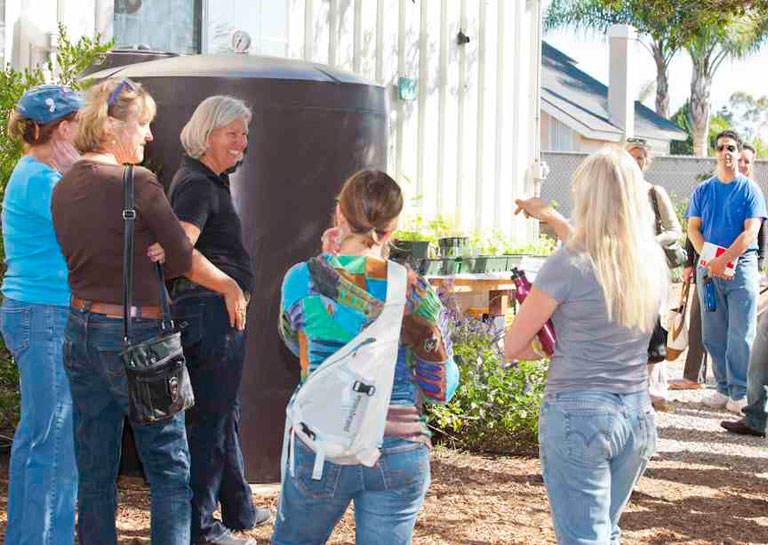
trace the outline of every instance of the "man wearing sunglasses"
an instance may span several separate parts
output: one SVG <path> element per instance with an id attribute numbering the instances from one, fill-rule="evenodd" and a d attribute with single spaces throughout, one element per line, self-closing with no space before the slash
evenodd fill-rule
<path id="1" fill-rule="evenodd" d="M 734 131 L 726 130 L 716 136 L 717 167 L 715 176 L 699 185 L 694 192 L 685 215 L 688 220 L 688 237 L 698 253 L 702 254 L 706 242 L 719 250 L 704 266 L 697 266 L 697 289 L 701 304 L 703 343 L 712 358 L 717 390 L 704 398 L 702 403 L 713 408 L 724 408 L 738 414 L 746 404 L 747 375 L 750 351 L 756 332 L 758 270 L 757 263 L 757 233 L 767 213 L 762 192 L 756 184 L 740 174 L 738 168 L 742 142 Z M 715 294 L 714 308 L 708 309 L 705 293 L 706 288 L 704 280 L 708 275 Z M 735 263 L 735 269 L 729 268 L 728 263 Z"/>

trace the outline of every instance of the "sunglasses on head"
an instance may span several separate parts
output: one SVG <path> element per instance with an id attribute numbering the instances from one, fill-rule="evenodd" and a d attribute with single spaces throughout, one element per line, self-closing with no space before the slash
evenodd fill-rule
<path id="1" fill-rule="evenodd" d="M 128 80 L 122 80 L 115 88 L 111 94 L 107 102 L 109 106 L 113 105 L 118 99 L 121 93 L 127 88 L 132 91 L 137 90 L 134 84 Z"/>
<path id="2" fill-rule="evenodd" d="M 723 152 L 723 150 L 727 150 L 728 152 L 733 153 L 737 150 L 736 146 L 732 144 L 727 144 L 729 145 L 721 145 L 717 146 L 717 151 L 719 152 Z"/>
<path id="3" fill-rule="evenodd" d="M 628 143 L 636 143 L 644 145 L 647 144 L 647 140 L 643 138 L 633 137 L 629 138 L 627 138 L 626 141 Z"/>

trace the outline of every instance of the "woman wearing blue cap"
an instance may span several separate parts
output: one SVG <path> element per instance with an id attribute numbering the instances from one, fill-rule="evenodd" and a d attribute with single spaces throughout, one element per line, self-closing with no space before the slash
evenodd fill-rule
<path id="1" fill-rule="evenodd" d="M 62 348 L 70 298 L 66 265 L 55 236 L 51 215 L 51 198 L 53 187 L 79 156 L 72 144 L 76 122 L 75 115 L 82 105 L 79 95 L 65 86 L 41 85 L 27 91 L 18 102 L 17 110 L 10 123 L 11 133 L 25 143 L 25 153 L 16 166 L 8 182 L 3 202 L 2 225 L 7 267 L 2 285 L 4 299 L 0 313 L 0 330 L 19 370 L 21 395 L 21 417 L 15 433 L 11 452 L 7 516 L 6 545 L 54 543 L 64 545 L 73 543 L 77 475 L 73 445 L 72 402 L 69 386 L 63 366 Z"/>

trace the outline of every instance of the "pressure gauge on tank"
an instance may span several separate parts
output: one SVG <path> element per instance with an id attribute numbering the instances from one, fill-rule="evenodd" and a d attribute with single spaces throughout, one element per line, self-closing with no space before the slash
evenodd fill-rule
<path id="1" fill-rule="evenodd" d="M 247 31 L 241 30 L 236 30 L 232 32 L 230 45 L 232 50 L 237 53 L 247 53 L 251 45 L 251 38 Z"/>

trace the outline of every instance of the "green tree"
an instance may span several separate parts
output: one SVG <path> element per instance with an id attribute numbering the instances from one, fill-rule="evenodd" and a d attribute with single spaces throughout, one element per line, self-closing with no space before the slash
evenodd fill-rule
<path id="1" fill-rule="evenodd" d="M 710 93 L 714 76 L 724 60 L 728 58 L 743 58 L 756 51 L 762 44 L 768 30 L 768 19 L 757 11 L 748 11 L 741 15 L 733 17 L 719 25 L 702 26 L 695 32 L 686 46 L 693 66 L 690 101 L 693 130 L 693 155 L 706 157 L 708 150 L 707 144 L 711 109 Z"/>
<path id="2" fill-rule="evenodd" d="M 671 116 L 670 120 L 687 132 L 687 137 L 685 141 L 671 141 L 670 150 L 670 155 L 692 155 L 693 149 L 693 125 L 690 107 L 690 101 L 686 99 L 686 102 Z"/>
<path id="3" fill-rule="evenodd" d="M 722 107 L 718 113 L 722 117 L 728 121 L 732 128 L 736 130 L 744 141 L 750 142 L 758 138 L 762 131 L 768 128 L 768 96 L 764 96 L 756 98 L 746 92 L 738 91 L 731 95 L 729 99 L 728 105 Z"/>

